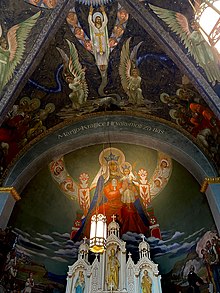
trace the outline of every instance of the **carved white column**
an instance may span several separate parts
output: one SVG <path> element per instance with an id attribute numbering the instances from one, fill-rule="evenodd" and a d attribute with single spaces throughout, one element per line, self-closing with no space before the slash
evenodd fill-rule
<path id="1" fill-rule="evenodd" d="M 9 220 L 14 206 L 16 202 L 16 201 L 20 200 L 20 197 L 14 187 L 0 187 L 0 228 L 4 230 L 7 226 Z"/>
<path id="2" fill-rule="evenodd" d="M 72 285 L 73 278 L 71 274 L 70 276 L 68 272 L 67 280 L 66 291 L 66 293 L 71 293 Z"/>
<path id="3" fill-rule="evenodd" d="M 126 251 L 125 244 L 123 248 L 122 246 L 121 255 L 121 266 L 120 271 L 121 269 L 120 273 L 121 271 L 121 282 L 119 281 L 121 291 L 122 290 L 126 288 L 126 276 L 127 278 L 126 273 Z"/>
<path id="4" fill-rule="evenodd" d="M 140 287 L 139 289 L 139 283 L 140 271 L 138 270 L 139 271 L 135 270 L 135 292 L 139 292 L 140 290 L 139 291 Z"/>
<path id="5" fill-rule="evenodd" d="M 101 279 L 101 289 L 104 290 L 105 290 L 105 278 L 106 278 L 105 274 L 105 270 L 106 270 L 105 266 L 107 259 L 106 251 L 101 255 L 100 256 L 100 266 L 101 272 L 100 270 L 99 275 Z"/>

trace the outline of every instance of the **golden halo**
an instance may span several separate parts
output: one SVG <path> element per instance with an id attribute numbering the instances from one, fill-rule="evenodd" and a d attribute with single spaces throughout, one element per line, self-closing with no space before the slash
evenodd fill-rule
<path id="1" fill-rule="evenodd" d="M 52 103 L 48 103 L 47 105 L 46 103 L 45 110 L 49 110 L 49 113 L 52 113 L 55 109 L 55 105 Z"/>
<path id="2" fill-rule="evenodd" d="M 26 101 L 29 105 L 30 103 L 30 98 L 26 96 L 25 96 L 21 98 L 20 103 L 21 104 L 25 103 Z"/>
<path id="3" fill-rule="evenodd" d="M 164 103 L 168 103 L 167 97 L 168 99 L 170 97 L 169 94 L 165 93 L 161 93 L 160 96 L 160 100 Z"/>
<path id="4" fill-rule="evenodd" d="M 125 169 L 129 169 L 131 173 L 132 171 L 132 166 L 129 162 L 125 162 L 121 164 L 120 165 L 120 169 L 123 174 L 124 170 Z"/>
<path id="5" fill-rule="evenodd" d="M 34 98 L 30 101 L 30 105 L 32 105 L 33 109 L 31 110 L 35 110 L 39 108 L 41 103 L 39 99 L 38 98 Z M 34 108 L 33 106 L 34 104 Z"/>
<path id="6" fill-rule="evenodd" d="M 96 17 L 100 17 L 102 22 L 103 22 L 104 18 L 103 20 L 103 14 L 100 12 L 95 12 L 93 15 L 92 20 L 93 18 L 93 22 L 95 22 Z"/>
<path id="7" fill-rule="evenodd" d="M 110 147 L 112 148 L 107 148 L 102 151 L 99 156 L 99 161 L 100 165 L 105 166 L 107 166 L 107 162 L 105 158 L 106 158 L 107 156 L 108 158 L 111 153 L 115 156 L 119 158 L 118 159 L 117 161 L 119 165 L 120 165 L 125 162 L 125 157 L 123 153 L 123 152 L 116 148 Z"/>

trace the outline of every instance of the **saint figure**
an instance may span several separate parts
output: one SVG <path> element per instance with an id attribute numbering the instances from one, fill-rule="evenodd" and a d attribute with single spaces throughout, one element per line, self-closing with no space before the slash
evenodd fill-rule
<path id="1" fill-rule="evenodd" d="M 115 252 L 114 248 L 113 247 L 110 251 L 110 254 L 108 259 L 107 268 L 107 276 L 106 281 L 108 288 L 108 289 L 112 290 L 117 290 L 119 285 L 119 272 L 120 264 Z"/>
<path id="2" fill-rule="evenodd" d="M 82 293 L 84 292 L 85 284 L 85 280 L 84 276 L 83 271 L 79 271 L 79 275 L 76 281 L 75 286 L 75 293 Z"/>
<path id="3" fill-rule="evenodd" d="M 137 68 L 133 68 L 131 71 L 130 79 L 128 84 L 129 98 L 129 102 L 133 104 L 143 104 L 144 102 L 143 95 L 142 97 L 141 81 L 141 77 L 138 72 L 138 70 Z"/>
<path id="4" fill-rule="evenodd" d="M 32 291 L 32 289 L 34 286 L 33 273 L 30 273 L 29 276 L 26 281 L 24 291 L 23 289 L 23 293 L 31 293 Z"/>
<path id="5" fill-rule="evenodd" d="M 141 287 L 142 291 L 140 292 L 145 293 L 151 293 L 152 291 L 152 283 L 151 279 L 148 274 L 147 269 L 146 271 L 145 269 L 144 274 L 141 281 Z"/>
<path id="6" fill-rule="evenodd" d="M 88 21 L 90 29 L 90 35 L 92 43 L 92 47 L 93 53 L 95 57 L 96 63 L 99 68 L 101 71 L 105 71 L 107 69 L 109 54 L 109 45 L 108 34 L 107 25 L 108 19 L 103 6 L 100 7 L 101 12 L 95 12 L 93 15 L 93 8 L 91 5 L 88 20 Z"/>
<path id="7" fill-rule="evenodd" d="M 130 204 L 134 202 L 138 196 L 138 191 L 135 186 L 135 182 L 137 185 L 136 178 L 132 172 L 132 167 L 130 163 L 129 162 L 125 162 L 125 163 L 121 165 L 122 172 L 124 176 L 121 178 L 122 184 L 122 192 L 121 201 L 129 207 L 127 208 L 130 208 Z"/>
<path id="8" fill-rule="evenodd" d="M 149 222 L 148 217 L 143 210 L 140 199 L 138 195 L 138 190 L 133 182 L 135 177 L 131 170 L 132 166 L 127 161 L 126 163 L 124 154 L 119 149 L 110 147 L 102 151 L 99 157 L 101 167 L 91 186 L 92 189 L 97 183 L 97 179 L 102 174 L 104 179 L 102 192 L 97 200 L 98 208 L 98 212 L 106 215 L 107 223 L 110 223 L 112 214 L 117 215 L 117 220 L 120 225 L 120 231 L 122 235 L 128 231 L 139 233 L 147 234 Z M 120 166 L 124 167 L 130 165 L 129 175 L 122 174 L 123 167 L 120 171 Z M 104 200 L 102 199 L 104 194 Z"/>
<path id="9" fill-rule="evenodd" d="M 111 222 L 113 214 L 117 216 L 117 220 L 120 225 L 120 233 L 122 235 L 128 231 L 132 232 L 141 233 L 145 235 L 149 232 L 149 219 L 148 215 L 143 208 L 140 196 L 139 197 L 138 191 L 134 185 L 134 182 L 128 182 L 128 178 L 121 172 L 120 168 L 125 162 L 125 157 L 122 151 L 116 148 L 111 147 L 103 150 L 100 154 L 99 159 L 100 165 L 100 169 L 94 179 L 90 187 L 90 191 L 95 187 L 95 192 L 87 216 L 82 222 L 82 226 L 75 236 L 74 241 L 83 234 L 89 237 L 91 217 L 93 215 L 97 212 L 105 215 L 107 219 L 107 224 Z M 129 178 L 133 177 L 135 175 L 129 174 Z M 127 198 L 126 202 L 123 202 L 125 198 Z"/>

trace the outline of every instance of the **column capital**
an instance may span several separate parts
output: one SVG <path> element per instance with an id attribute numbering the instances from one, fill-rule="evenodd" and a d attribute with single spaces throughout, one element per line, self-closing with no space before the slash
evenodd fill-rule
<path id="1" fill-rule="evenodd" d="M 205 193 L 207 189 L 209 184 L 220 184 L 220 177 L 206 177 L 203 182 L 201 186 L 200 192 L 201 192 Z"/>
<path id="2" fill-rule="evenodd" d="M 1 195 L 1 194 L 10 193 L 10 194 L 14 199 L 16 201 L 20 200 L 21 198 L 16 189 L 14 188 L 16 187 L 0 187 L 0 197 Z"/>

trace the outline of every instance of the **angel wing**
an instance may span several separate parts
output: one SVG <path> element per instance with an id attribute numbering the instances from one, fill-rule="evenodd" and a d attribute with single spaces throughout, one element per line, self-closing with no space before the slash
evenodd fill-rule
<path id="1" fill-rule="evenodd" d="M 139 48 L 143 42 L 142 41 L 138 43 L 133 49 L 130 55 L 131 62 L 137 67 L 137 53 Z"/>
<path id="2" fill-rule="evenodd" d="M 78 53 L 76 48 L 75 45 L 68 40 L 67 39 L 68 46 L 69 44 L 70 51 L 69 68 L 70 72 L 76 77 L 78 77 L 81 81 L 84 92 L 85 93 L 87 99 L 88 93 L 88 87 L 85 78 L 85 67 L 84 69 L 79 61 Z"/>
<path id="3" fill-rule="evenodd" d="M 129 43 L 130 45 L 130 37 L 125 43 L 122 48 L 120 59 L 119 72 L 119 74 L 121 78 L 121 83 L 123 88 L 125 92 L 128 96 L 128 101 L 130 104 L 134 104 L 140 106 L 144 105 L 144 98 L 142 94 L 141 83 L 141 76 L 139 75 L 139 71 L 137 65 L 137 52 L 142 42 L 141 42 L 134 47 L 131 53 L 130 52 Z"/>
<path id="4" fill-rule="evenodd" d="M 64 63 L 64 69 L 73 77 L 74 81 L 80 83 L 82 89 L 84 93 L 84 96 L 85 100 L 87 99 L 88 95 L 88 86 L 85 77 L 85 67 L 84 69 L 79 61 L 79 58 L 77 50 L 74 44 L 68 40 L 66 40 L 68 44 L 70 51 L 70 55 L 69 59 L 68 57 L 61 49 L 57 48 L 59 51 L 63 59 Z"/>
<path id="5" fill-rule="evenodd" d="M 192 55 L 193 48 L 192 50 L 192 45 L 190 39 L 191 32 L 187 18 L 182 14 L 178 12 L 176 12 L 158 7 L 157 7 L 153 5 L 149 4 L 149 6 L 157 16 L 163 20 L 173 32 L 180 36 L 180 38 L 184 45 L 189 51 Z"/>
<path id="6" fill-rule="evenodd" d="M 122 86 L 126 94 L 129 94 L 128 86 L 130 78 L 131 63 L 130 54 L 130 50 L 129 46 L 131 37 L 125 43 L 122 48 L 120 59 L 119 72 L 121 79 Z"/>
<path id="7" fill-rule="evenodd" d="M 211 47 L 207 41 L 204 38 L 201 32 L 197 29 L 191 31 L 189 25 L 187 18 L 183 14 L 158 7 L 149 4 L 149 6 L 154 12 L 160 18 L 166 23 L 171 30 L 179 36 L 184 45 L 191 55 L 195 60 L 197 64 L 203 68 L 209 81 L 214 84 L 216 81 L 220 81 L 219 58 L 218 53 L 216 49 Z"/>
<path id="8" fill-rule="evenodd" d="M 24 55 L 26 42 L 31 30 L 36 23 L 39 16 L 41 12 L 39 12 L 34 15 L 23 22 L 16 25 L 9 29 L 7 36 L 7 43 L 4 48 L 1 43 L 0 48 L 0 92 L 2 89 L 11 78 L 17 65 L 20 63 Z M 8 48 L 5 47 L 8 45 Z"/>
<path id="9" fill-rule="evenodd" d="M 131 73 L 132 69 L 137 68 L 137 63 L 136 65 L 137 59 L 137 52 L 142 42 L 138 43 L 133 49 L 131 53 L 130 52 L 130 42 L 131 38 L 129 38 L 125 43 L 122 48 L 120 59 L 119 72 L 121 79 L 122 86 L 125 92 L 129 95 L 129 86 L 131 78 Z"/>

